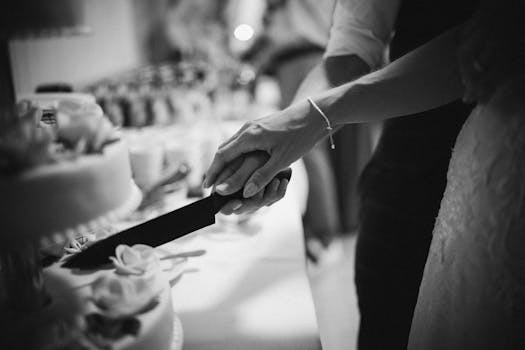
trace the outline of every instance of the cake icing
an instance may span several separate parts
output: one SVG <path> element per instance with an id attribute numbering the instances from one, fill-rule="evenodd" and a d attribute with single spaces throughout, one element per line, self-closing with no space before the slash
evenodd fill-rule
<path id="1" fill-rule="evenodd" d="M 1 325 L 10 332 L 2 334 L 0 344 L 2 349 L 54 350 L 63 349 L 83 349 L 142 350 L 147 349 L 172 350 L 173 326 L 176 317 L 172 309 L 170 288 L 166 273 L 162 270 L 157 256 L 151 247 L 135 247 L 119 246 L 120 250 L 125 250 L 140 258 L 133 263 L 142 265 L 141 273 L 125 273 L 115 264 L 116 269 L 85 272 L 78 272 L 60 267 L 60 262 L 44 269 L 44 278 L 49 301 L 42 309 L 30 314 L 11 312 L 9 319 L 3 318 L 4 322 L 16 319 L 18 322 Z M 143 259 L 140 252 L 149 249 L 148 256 Z M 29 341 L 23 337 L 29 333 L 33 335 Z"/>
<path id="2" fill-rule="evenodd" d="M 141 199 L 141 195 L 131 179 L 128 149 L 125 143 L 116 137 L 112 128 L 101 114 L 100 107 L 81 104 L 77 107 L 69 101 L 58 106 L 56 117 L 57 127 L 42 124 L 38 119 L 42 112 L 34 108 L 24 112 L 19 126 L 3 137 L 0 146 L 0 153 L 3 157 L 4 172 L 0 170 L 0 190 L 3 200 L 10 206 L 1 206 L 0 212 L 6 237 L 12 236 L 31 235 L 49 238 L 47 244 L 56 243 L 64 243 L 67 235 L 71 238 L 119 216 L 126 214 L 137 207 Z M 56 150 L 60 146 L 66 150 Z M 6 168 L 15 169 L 6 172 Z"/>
<path id="3" fill-rule="evenodd" d="M 68 100 L 58 102 L 47 112 L 29 103 L 19 105 L 19 120 L 0 136 L 0 191 L 4 205 L 0 207 L 3 229 L 0 235 L 0 349 L 55 350 L 92 349 L 133 350 L 149 349 L 172 350 L 174 324 L 179 324 L 172 308 L 170 288 L 166 274 L 157 254 L 153 248 L 143 245 L 118 247 L 113 258 L 114 266 L 110 270 L 76 271 L 60 267 L 62 262 L 109 233 L 101 229 L 119 216 L 129 213 L 139 205 L 142 195 L 132 181 L 128 150 L 98 106 L 90 102 Z M 63 258 L 45 269 L 40 265 L 39 254 L 45 250 Z M 42 251 L 35 250 L 39 243 Z M 37 302 L 30 302 L 33 296 Z"/>

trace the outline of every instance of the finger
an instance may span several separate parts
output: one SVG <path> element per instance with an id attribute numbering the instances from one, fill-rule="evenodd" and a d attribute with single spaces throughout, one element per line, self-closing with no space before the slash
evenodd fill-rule
<path id="1" fill-rule="evenodd" d="M 265 204 L 268 204 L 276 200 L 278 196 L 278 190 L 281 182 L 282 181 L 276 178 L 272 180 L 272 181 L 267 187 L 265 191 Z"/>
<path id="2" fill-rule="evenodd" d="M 227 162 L 222 153 L 220 153 L 217 151 L 211 164 L 207 171 L 202 185 L 206 188 L 211 187 L 216 181 L 217 176 L 223 171 L 225 166 Z"/>
<path id="3" fill-rule="evenodd" d="M 253 173 L 247 181 L 243 191 L 243 198 L 249 198 L 251 197 L 265 187 L 272 179 L 279 169 L 276 164 L 277 163 L 271 157 L 264 165 Z"/>
<path id="4" fill-rule="evenodd" d="M 246 123 L 230 137 L 219 145 L 219 149 L 224 147 L 238 138 L 242 132 L 244 132 L 248 127 L 248 123 Z"/>
<path id="5" fill-rule="evenodd" d="M 242 205 L 234 210 L 234 214 L 241 214 L 246 213 L 253 212 L 259 209 L 264 206 L 267 206 L 276 201 L 280 199 L 277 191 L 279 187 L 280 181 L 279 179 L 274 179 L 271 183 L 262 190 L 256 195 L 248 199 L 242 200 Z"/>
<path id="6" fill-rule="evenodd" d="M 226 164 L 238 157 L 244 154 L 258 149 L 259 146 L 256 137 L 244 136 L 248 134 L 241 134 L 235 141 L 221 148 L 217 151 L 211 164 L 205 175 L 204 186 L 209 187 L 216 182 L 217 177 L 222 171 Z"/>
<path id="7" fill-rule="evenodd" d="M 269 186 L 270 186 L 269 192 L 271 193 L 268 196 L 267 201 L 265 201 L 265 206 L 270 206 L 274 203 L 280 199 L 278 190 L 280 186 L 282 181 L 278 180 L 279 179 L 274 179 Z"/>
<path id="8" fill-rule="evenodd" d="M 289 180 L 285 179 L 280 183 L 277 193 L 280 200 L 281 199 L 285 196 L 286 192 L 289 182 Z"/>
<path id="9" fill-rule="evenodd" d="M 237 143 L 233 143 L 228 146 L 219 149 L 216 153 L 212 162 L 212 163 L 206 173 L 204 183 L 204 187 L 209 187 L 216 182 L 217 178 L 227 165 L 227 164 L 248 151 L 244 149 L 242 146 Z"/>
<path id="10" fill-rule="evenodd" d="M 274 204 L 280 200 L 285 196 L 288 184 L 289 184 L 289 181 L 287 180 L 283 180 L 279 185 L 279 186 L 276 192 L 275 199 L 268 204 L 266 205 L 269 206 L 270 206 Z"/>
<path id="11" fill-rule="evenodd" d="M 265 164 L 268 158 L 267 153 L 263 152 L 252 152 L 252 153 L 245 155 L 242 164 L 239 169 L 228 178 L 221 182 L 217 181 L 218 184 L 216 188 L 219 193 L 223 195 L 226 195 L 234 193 L 241 189 L 246 183 L 249 177 L 258 169 Z"/>
<path id="12" fill-rule="evenodd" d="M 250 213 L 254 212 L 264 206 L 263 202 L 264 200 L 265 189 L 264 189 L 260 191 L 255 195 L 248 199 L 243 200 L 242 202 L 242 206 L 234 210 L 234 213 L 237 214 Z"/>
<path id="13" fill-rule="evenodd" d="M 225 215 L 231 215 L 236 210 L 239 208 L 241 208 L 243 205 L 242 201 L 238 200 L 233 200 L 225 205 L 223 208 L 221 208 L 220 212 Z"/>
<path id="14" fill-rule="evenodd" d="M 241 166 L 243 162 L 243 157 L 239 157 L 234 160 L 234 161 L 229 163 L 217 177 L 216 181 L 214 181 L 218 184 L 221 184 L 233 174 L 238 171 Z M 214 189 L 217 190 L 217 187 Z"/>
<path id="15" fill-rule="evenodd" d="M 259 207 L 266 206 L 272 202 L 278 200 L 278 195 L 277 191 L 280 183 L 280 179 L 274 178 L 264 189 L 264 195 L 262 199 L 258 204 Z"/>

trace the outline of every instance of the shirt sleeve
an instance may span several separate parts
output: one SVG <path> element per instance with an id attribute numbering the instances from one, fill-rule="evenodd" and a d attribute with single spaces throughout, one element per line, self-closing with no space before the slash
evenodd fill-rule
<path id="1" fill-rule="evenodd" d="M 330 32 L 330 38 L 325 51 L 325 57 L 355 54 L 364 60 L 372 69 L 376 69 L 382 66 L 386 63 L 386 50 L 391 39 L 400 3 L 400 0 L 339 0 L 334 11 L 332 26 Z"/>

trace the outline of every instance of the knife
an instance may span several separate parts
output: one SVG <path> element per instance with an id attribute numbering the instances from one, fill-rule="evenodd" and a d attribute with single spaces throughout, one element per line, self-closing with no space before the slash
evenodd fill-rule
<path id="1" fill-rule="evenodd" d="M 215 192 L 207 197 L 143 223 L 120 232 L 97 242 L 90 246 L 85 250 L 73 256 L 61 265 L 66 268 L 95 269 L 110 263 L 110 256 L 114 255 L 117 246 L 123 244 L 129 245 L 144 244 L 154 247 L 158 246 L 215 223 L 215 216 L 225 204 L 234 199 L 243 199 L 243 188 L 234 194 L 223 196 Z M 291 178 L 291 169 L 287 168 L 279 173 L 274 177 L 280 180 Z"/>

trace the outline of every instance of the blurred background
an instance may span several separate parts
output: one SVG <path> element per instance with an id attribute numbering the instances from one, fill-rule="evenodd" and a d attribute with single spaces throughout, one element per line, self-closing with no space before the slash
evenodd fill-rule
<path id="1" fill-rule="evenodd" d="M 310 69 L 321 59 L 328 36 L 335 1 L 293 0 L 98 0 L 50 0 L 36 10 L 29 0 L 22 0 L 6 13 L 32 9 L 34 14 L 12 22 L 8 19 L 8 48 L 14 89 L 18 98 L 39 91 L 71 90 L 93 94 L 113 123 L 130 128 L 188 123 L 194 125 L 203 121 L 232 120 L 243 121 L 259 117 L 286 106 L 291 102 L 297 88 Z M 338 150 L 325 154 L 322 161 L 307 162 L 308 173 L 322 176 L 322 183 L 310 183 L 310 196 L 319 199 L 308 203 L 309 210 L 318 213 L 305 221 L 306 234 L 321 236 L 321 243 L 327 246 L 335 235 L 355 231 L 357 208 L 355 191 L 358 174 L 373 148 L 374 134 L 369 126 L 352 126 L 337 135 L 338 149 L 345 149 L 344 155 Z M 210 153 L 223 136 L 219 135 L 207 145 Z M 205 167 L 211 155 L 207 155 L 200 166 Z M 328 177 L 322 175 L 329 168 Z"/>
<path id="2" fill-rule="evenodd" d="M 94 97 L 110 120 L 120 128 L 129 142 L 132 168 L 135 181 L 147 195 L 162 186 L 167 191 L 181 191 L 180 179 L 185 178 L 183 191 L 185 196 L 202 196 L 202 177 L 219 143 L 234 132 L 245 121 L 266 115 L 290 105 L 298 87 L 311 68 L 321 60 L 328 37 L 335 0 L 50 0 L 36 3 L 32 0 L 21 0 L 2 3 L 0 33 L 0 118 L 15 99 L 30 98 L 48 103 L 41 93 L 79 93 Z M 344 242 L 345 247 L 336 249 L 350 251 L 343 262 L 330 271 L 312 276 L 315 303 L 330 304 L 318 309 L 319 317 L 331 318 L 335 340 L 341 344 L 354 343 L 357 324 L 353 286 L 353 255 L 354 234 L 357 227 L 357 204 L 356 187 L 358 175 L 371 153 L 380 128 L 366 125 L 347 126 L 336 135 L 337 150 L 328 152 L 328 145 L 320 145 L 315 154 L 304 159 L 308 181 L 302 213 L 307 251 L 311 260 L 319 259 L 319 250 L 327 249 L 335 242 Z M 341 310 L 355 310 L 349 314 Z"/>

